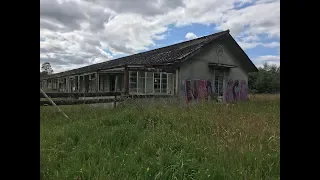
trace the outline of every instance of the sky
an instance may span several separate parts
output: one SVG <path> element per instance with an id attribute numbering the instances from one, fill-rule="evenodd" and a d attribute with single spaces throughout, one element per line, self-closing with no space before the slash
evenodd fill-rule
<path id="1" fill-rule="evenodd" d="M 266 63 L 280 65 L 280 0 L 115 0 L 40 0 L 40 67 L 45 62 L 49 62 L 56 73 L 101 62 L 107 61 L 121 57 L 173 44 L 222 31 L 229 29 L 232 36 L 244 50 L 255 65 L 259 67 Z"/>

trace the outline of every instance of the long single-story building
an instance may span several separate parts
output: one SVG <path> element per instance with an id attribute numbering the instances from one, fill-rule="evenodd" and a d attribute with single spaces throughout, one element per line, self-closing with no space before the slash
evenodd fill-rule
<path id="1" fill-rule="evenodd" d="M 231 35 L 229 30 L 160 48 L 116 59 L 71 70 L 50 75 L 40 79 L 40 87 L 48 92 L 108 92 L 119 91 L 131 95 L 177 95 L 185 98 L 187 102 L 209 97 L 214 97 L 226 102 L 237 100 L 243 100 L 247 99 L 248 85 L 248 73 L 259 71 L 256 67 Z"/>

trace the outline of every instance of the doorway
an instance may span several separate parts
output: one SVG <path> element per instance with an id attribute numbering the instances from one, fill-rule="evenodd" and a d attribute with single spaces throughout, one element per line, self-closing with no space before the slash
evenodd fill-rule
<path id="1" fill-rule="evenodd" d="M 224 71 L 222 71 L 218 69 L 215 70 L 214 85 L 214 91 L 218 101 L 222 101 L 223 100 L 224 88 Z"/>
<path id="2" fill-rule="evenodd" d="M 110 91 L 113 92 L 115 91 L 115 82 L 116 78 L 115 75 L 111 75 L 109 76 L 110 80 Z"/>

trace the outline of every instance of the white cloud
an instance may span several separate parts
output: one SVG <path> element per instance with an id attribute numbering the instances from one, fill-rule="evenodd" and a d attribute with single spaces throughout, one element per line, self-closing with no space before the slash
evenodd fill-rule
<path id="1" fill-rule="evenodd" d="M 266 1 L 268 2 L 257 1 L 254 5 L 246 7 L 242 9 L 234 9 L 226 11 L 224 15 L 222 16 L 220 25 L 217 28 L 221 30 L 226 29 L 231 29 L 231 33 L 236 36 L 240 35 L 241 33 L 249 35 L 250 34 L 268 34 L 269 37 L 280 37 L 280 1 Z"/>
<path id="2" fill-rule="evenodd" d="M 124 54 L 131 54 L 139 51 L 148 50 L 148 47 L 156 45 L 154 40 L 164 40 L 170 24 L 180 27 L 194 23 L 209 25 L 210 24 L 216 24 L 216 30 L 223 30 L 230 29 L 231 34 L 236 37 L 240 38 L 239 44 L 245 48 L 252 48 L 257 46 L 272 47 L 278 47 L 277 42 L 263 44 L 259 39 L 259 35 L 264 34 L 271 38 L 278 38 L 280 35 L 280 5 L 279 0 L 274 1 L 270 0 L 259 0 L 254 2 L 252 6 L 242 8 L 237 1 L 233 0 L 140 0 L 133 1 L 123 0 L 58 0 L 40 0 L 40 64 L 47 61 L 51 63 L 55 72 L 70 69 L 81 66 L 112 59 L 115 55 Z M 241 3 L 253 3 L 249 0 L 242 0 Z M 190 38 L 195 38 L 195 33 L 187 35 Z"/>
<path id="3" fill-rule="evenodd" d="M 276 66 L 280 66 L 280 55 L 262 55 L 264 56 L 260 56 L 254 59 L 255 62 L 256 60 L 257 66 L 258 67 L 262 67 L 264 63 L 278 65 Z"/>
<path id="4" fill-rule="evenodd" d="M 259 42 L 252 42 L 238 41 L 239 46 L 245 50 L 247 49 L 251 49 L 256 47 L 258 46 L 262 46 L 267 48 L 271 48 L 280 47 L 280 43 L 278 42 L 265 43 Z"/>
<path id="5" fill-rule="evenodd" d="M 241 41 L 246 42 L 255 42 L 260 40 L 260 38 L 256 35 L 249 35 L 244 37 L 243 38 L 242 36 Z"/>
<path id="6" fill-rule="evenodd" d="M 261 44 L 265 47 L 273 48 L 276 47 L 280 47 L 280 43 L 278 42 L 270 42 L 272 43 Z"/>
<path id="7" fill-rule="evenodd" d="M 186 39 L 188 40 L 197 38 L 197 35 L 192 32 L 188 32 L 185 36 Z"/>
<path id="8" fill-rule="evenodd" d="M 278 55 L 263 55 L 265 56 L 261 56 L 257 58 L 257 60 L 262 61 L 280 61 L 280 56 Z"/>

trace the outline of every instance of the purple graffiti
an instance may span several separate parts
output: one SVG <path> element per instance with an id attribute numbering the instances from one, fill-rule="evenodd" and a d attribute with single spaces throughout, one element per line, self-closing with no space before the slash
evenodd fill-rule
<path id="1" fill-rule="evenodd" d="M 236 101 L 240 100 L 240 87 L 239 80 L 235 80 L 234 84 L 233 85 L 233 93 L 234 101 Z"/>
<path id="2" fill-rule="evenodd" d="M 241 80 L 240 85 L 241 90 L 240 93 L 241 97 L 240 95 L 240 100 L 242 100 L 243 101 L 248 99 L 248 91 L 247 84 L 245 80 Z"/>
<path id="3" fill-rule="evenodd" d="M 206 100 L 208 99 L 208 95 L 207 82 L 206 80 L 186 80 L 185 83 L 185 91 L 186 101 L 187 103 L 193 100 L 197 101 Z"/>
<path id="4" fill-rule="evenodd" d="M 248 99 L 248 91 L 247 84 L 245 80 L 234 80 L 234 81 L 230 79 L 227 83 L 227 88 L 225 94 L 225 98 L 226 102 L 240 101 L 244 101 Z"/>
<path id="5" fill-rule="evenodd" d="M 233 100 L 233 89 L 232 91 L 233 85 L 233 80 L 229 80 L 227 84 L 226 97 L 225 95 L 226 102 L 232 102 Z"/>

